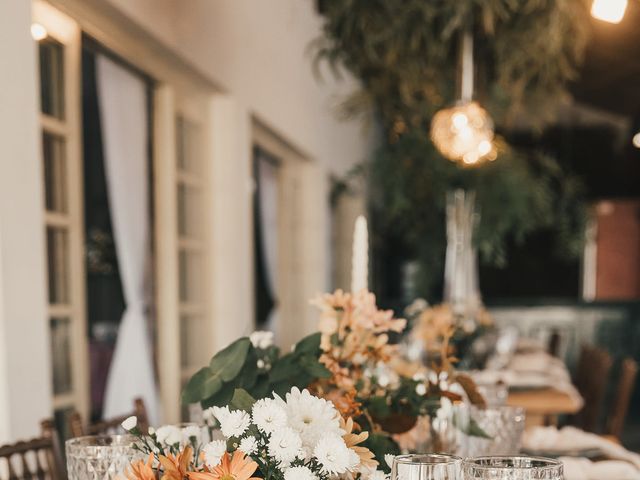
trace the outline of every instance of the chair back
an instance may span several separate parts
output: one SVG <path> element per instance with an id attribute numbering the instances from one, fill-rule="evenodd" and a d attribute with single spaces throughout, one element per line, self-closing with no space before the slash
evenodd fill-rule
<path id="1" fill-rule="evenodd" d="M 76 410 L 69 415 L 69 430 L 73 438 L 86 435 L 101 435 L 122 433 L 121 423 L 127 418 L 131 416 L 137 417 L 138 421 L 138 427 L 142 433 L 146 433 L 149 426 L 146 407 L 142 398 L 136 398 L 134 401 L 134 408 L 131 413 L 103 420 L 93 424 L 85 425 L 82 420 L 81 416 Z"/>
<path id="2" fill-rule="evenodd" d="M 0 479 L 5 480 L 65 480 L 66 476 L 58 436 L 52 421 L 48 419 L 42 423 L 43 436 L 26 441 L 0 446 Z"/>
<path id="3" fill-rule="evenodd" d="M 609 374 L 612 367 L 613 361 L 609 353 L 602 349 L 594 346 L 583 346 L 580 357 L 576 381 L 576 385 L 584 400 L 584 407 L 576 416 L 578 426 L 586 431 L 593 432 L 597 432 L 599 420 L 606 394 L 608 383 Z"/>
<path id="4" fill-rule="evenodd" d="M 607 422 L 607 434 L 620 438 L 622 434 L 632 395 L 638 373 L 638 363 L 631 358 L 627 358 L 622 361 L 620 375 L 612 405 L 611 413 Z"/>

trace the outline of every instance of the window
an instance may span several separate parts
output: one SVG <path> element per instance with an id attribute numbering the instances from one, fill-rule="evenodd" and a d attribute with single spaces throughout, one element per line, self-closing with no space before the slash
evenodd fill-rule
<path id="1" fill-rule="evenodd" d="M 42 130 L 41 150 L 42 154 L 44 229 L 46 241 L 48 294 L 48 326 L 50 331 L 51 373 L 54 406 L 59 417 L 73 407 L 86 415 L 88 404 L 87 345 L 85 334 L 86 330 L 83 255 L 81 154 L 80 147 L 80 92 L 79 88 L 80 32 L 74 21 L 45 4 L 37 2 L 34 6 L 34 21 L 44 25 L 49 35 L 38 43 L 40 79 L 40 123 Z"/>

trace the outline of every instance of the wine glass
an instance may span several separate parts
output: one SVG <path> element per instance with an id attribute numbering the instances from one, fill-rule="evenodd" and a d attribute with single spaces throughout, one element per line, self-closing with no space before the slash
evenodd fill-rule
<path id="1" fill-rule="evenodd" d="M 564 480 L 562 463 L 558 460 L 540 457 L 518 456 L 487 456 L 483 457 L 466 458 L 463 464 L 464 480 Z"/>
<path id="2" fill-rule="evenodd" d="M 473 420 L 477 425 L 488 437 L 461 433 L 460 450 L 455 452 L 464 457 L 507 455 L 515 455 L 519 453 L 521 445 L 521 439 L 525 424 L 525 412 L 521 407 L 503 406 L 480 408 L 472 405 L 467 407 L 468 420 Z"/>
<path id="3" fill-rule="evenodd" d="M 103 435 L 99 436 L 85 436 L 67 440 L 66 445 L 66 451 L 68 474 L 69 480 L 117 480 L 121 479 L 126 468 L 134 461 L 143 457 L 139 450 L 134 447 L 137 440 L 133 435 Z"/>
<path id="4" fill-rule="evenodd" d="M 461 471 L 462 459 L 456 456 L 441 454 L 415 454 L 396 456 L 393 461 L 390 480 L 462 480 Z"/>

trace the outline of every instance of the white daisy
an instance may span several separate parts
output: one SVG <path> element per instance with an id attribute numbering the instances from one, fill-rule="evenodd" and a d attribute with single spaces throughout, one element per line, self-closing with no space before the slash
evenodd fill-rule
<path id="1" fill-rule="evenodd" d="M 269 455 L 277 460 L 284 466 L 288 466 L 297 456 L 302 446 L 302 442 L 299 434 L 289 427 L 276 429 L 271 435 L 268 445 L 268 451 Z"/>
<path id="2" fill-rule="evenodd" d="M 369 479 L 367 480 L 388 480 L 389 476 L 382 471 L 380 470 L 376 470 L 371 473 L 367 478 Z"/>
<path id="3" fill-rule="evenodd" d="M 347 447 L 344 441 L 340 436 L 334 434 L 325 436 L 319 440 L 314 450 L 314 454 L 321 466 L 322 472 L 331 475 L 339 475 L 355 469 L 359 465 L 360 460 L 357 454 L 352 450 Z"/>
<path id="4" fill-rule="evenodd" d="M 304 466 L 297 466 L 287 469 L 284 473 L 284 480 L 317 480 L 318 478 L 310 469 Z"/>
<path id="5" fill-rule="evenodd" d="M 230 415 L 230 411 L 228 407 L 229 406 L 219 407 L 215 406 L 211 408 L 211 410 L 214 418 L 220 423 Z"/>
<path id="6" fill-rule="evenodd" d="M 252 410 L 252 419 L 254 424 L 263 432 L 268 434 L 272 432 L 276 429 L 287 425 L 287 415 L 285 410 L 276 400 L 270 399 L 261 399 L 254 403 Z"/>
<path id="7" fill-rule="evenodd" d="M 186 445 L 194 442 L 197 444 L 199 444 L 201 440 L 201 432 L 200 428 L 196 425 L 190 425 L 183 428 L 181 432 L 182 436 L 182 444 Z"/>
<path id="8" fill-rule="evenodd" d="M 255 331 L 249 337 L 252 344 L 255 348 L 262 349 L 266 349 L 273 345 L 273 340 L 274 336 L 273 332 L 269 331 Z"/>
<path id="9" fill-rule="evenodd" d="M 231 437 L 238 437 L 246 431 L 251 422 L 249 414 L 241 410 L 235 410 L 228 413 L 223 419 L 219 418 L 223 435 L 228 438 Z"/>
<path id="10" fill-rule="evenodd" d="M 173 425 L 164 425 L 166 426 L 159 427 L 156 432 L 156 437 L 159 443 L 169 446 L 172 446 L 180 443 L 182 439 L 182 434 L 181 429 Z"/>
<path id="11" fill-rule="evenodd" d="M 202 449 L 204 456 L 205 463 L 207 466 L 212 468 L 216 466 L 220 463 L 222 457 L 225 453 L 227 449 L 226 441 L 221 440 L 215 440 L 205 445 Z"/>
<path id="12" fill-rule="evenodd" d="M 299 433 L 305 450 L 312 451 L 320 438 L 327 435 L 334 435 L 341 436 L 343 432 L 340 428 L 339 414 L 332 402 L 311 395 L 307 389 L 301 391 L 295 387 L 286 395 L 286 402 L 285 407 L 289 426 Z"/>
<path id="13" fill-rule="evenodd" d="M 243 452 L 247 455 L 250 455 L 255 453 L 257 449 L 257 439 L 253 436 L 249 436 L 242 439 L 239 444 L 238 449 Z"/>

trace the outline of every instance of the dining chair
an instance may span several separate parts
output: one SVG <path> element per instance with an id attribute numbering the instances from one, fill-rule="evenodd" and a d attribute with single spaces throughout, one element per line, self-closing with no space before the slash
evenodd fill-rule
<path id="1" fill-rule="evenodd" d="M 42 436 L 26 441 L 20 441 L 16 443 L 0 446 L 0 479 L 5 480 L 66 480 L 66 473 L 57 433 L 52 420 L 44 420 L 42 424 Z"/>
<path id="2" fill-rule="evenodd" d="M 614 437 L 620 439 L 623 432 L 625 422 L 638 373 L 638 363 L 631 358 L 627 358 L 622 361 L 620 375 L 613 400 L 611 412 L 607 420 L 606 430 L 606 434 Z"/>
<path id="3" fill-rule="evenodd" d="M 613 361 L 610 354 L 601 348 L 589 345 L 583 345 L 581 351 L 576 379 L 576 385 L 584 401 L 584 405 L 580 412 L 574 417 L 574 424 L 586 431 L 593 432 L 597 432 L 601 413 L 607 390 L 609 374 L 612 367 Z"/>
<path id="4" fill-rule="evenodd" d="M 112 434 L 122 432 L 121 423 L 127 418 L 131 416 L 137 417 L 138 421 L 138 427 L 142 433 L 146 433 L 149 426 L 146 408 L 143 398 L 135 398 L 133 411 L 127 414 L 107 419 L 91 424 L 85 424 L 79 412 L 73 411 L 69 416 L 69 430 L 73 438 L 86 435 L 93 435 Z"/>

